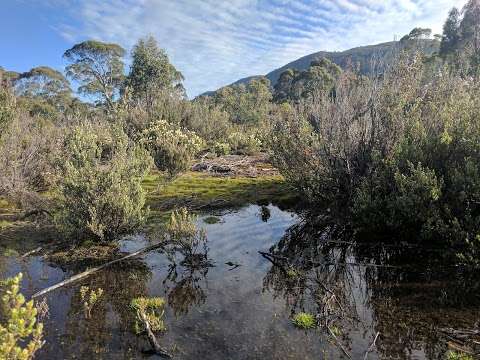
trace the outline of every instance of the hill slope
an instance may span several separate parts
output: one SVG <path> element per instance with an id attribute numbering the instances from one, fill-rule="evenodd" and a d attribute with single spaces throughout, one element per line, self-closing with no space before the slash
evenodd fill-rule
<path id="1" fill-rule="evenodd" d="M 396 41 L 383 43 L 353 48 L 345 51 L 335 52 L 321 51 L 307 55 L 270 72 L 264 76 L 270 80 L 272 86 L 274 86 L 282 72 L 290 68 L 300 70 L 306 70 L 312 61 L 323 57 L 327 58 L 341 67 L 345 68 L 350 64 L 354 66 L 358 66 L 361 74 L 370 74 L 375 63 L 375 59 L 381 61 L 387 59 L 398 47 L 400 43 Z M 423 42 L 422 47 L 428 55 L 438 50 L 439 42 L 432 40 L 420 40 Z M 230 85 L 235 85 L 244 83 L 248 83 L 252 79 L 260 77 L 262 75 L 256 75 L 240 79 Z M 211 95 L 216 91 L 209 91 L 201 95 Z"/>

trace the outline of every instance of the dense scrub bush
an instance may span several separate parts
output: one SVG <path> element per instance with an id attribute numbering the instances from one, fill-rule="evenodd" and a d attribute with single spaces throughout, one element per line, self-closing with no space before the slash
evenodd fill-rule
<path id="1" fill-rule="evenodd" d="M 229 146 L 234 153 L 238 154 L 251 155 L 260 151 L 262 145 L 261 140 L 257 137 L 255 133 L 251 131 L 242 131 L 234 131 L 228 136 L 227 141 Z"/>
<path id="2" fill-rule="evenodd" d="M 149 150 L 158 169 L 162 171 L 167 171 L 170 176 L 174 176 L 183 171 L 187 170 L 193 158 L 204 146 L 204 141 L 193 132 L 171 124 L 164 120 L 158 120 L 152 122 L 142 133 L 143 142 Z"/>
<path id="3" fill-rule="evenodd" d="M 0 139 L 2 138 L 5 131 L 14 116 L 15 108 L 16 104 L 16 100 L 11 90 L 5 87 L 0 86 Z"/>
<path id="4" fill-rule="evenodd" d="M 38 117 L 33 117 L 17 109 L 6 128 L 0 141 L 0 193 L 8 197 L 13 201 L 24 207 L 37 207 L 41 201 L 38 192 L 48 189 L 55 181 L 55 170 L 52 160 L 59 150 L 60 146 L 61 131 L 49 121 Z"/>
<path id="5" fill-rule="evenodd" d="M 56 218 L 58 225 L 68 233 L 103 240 L 111 240 L 121 235 L 132 231 L 144 221 L 148 210 L 144 210 L 145 198 L 145 193 L 140 184 L 151 168 L 151 159 L 146 150 L 129 142 L 124 132 L 119 127 L 86 123 L 72 128 L 65 137 L 64 157 L 60 158 L 61 176 L 59 180 L 59 194 L 60 210 Z"/>
<path id="6" fill-rule="evenodd" d="M 352 210 L 353 224 L 360 234 L 395 234 L 396 238 L 414 241 L 428 241 L 457 248 L 463 256 L 478 252 L 478 235 L 480 231 L 480 91 L 477 81 L 471 78 L 465 79 L 440 70 L 434 78 L 425 77 L 424 64 L 417 58 L 402 61 L 381 78 L 372 80 L 361 79 L 352 74 L 344 73 L 336 84 L 335 95 L 324 94 L 293 108 L 286 107 L 277 111 L 272 127 L 271 146 L 274 162 L 290 182 L 298 188 L 317 209 L 329 207 Z"/>

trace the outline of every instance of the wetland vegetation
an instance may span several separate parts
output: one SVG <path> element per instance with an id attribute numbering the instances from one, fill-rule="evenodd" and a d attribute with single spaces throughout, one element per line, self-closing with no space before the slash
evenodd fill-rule
<path id="1" fill-rule="evenodd" d="M 307 70 L 285 70 L 273 86 L 267 78 L 256 78 L 189 100 L 182 85 L 184 78 L 152 37 L 140 39 L 132 49 L 130 69 L 125 71 L 125 50 L 116 44 L 87 40 L 65 51 L 66 75 L 43 65 L 21 74 L 0 68 L 0 290 L 0 359 L 118 359 L 154 356 L 183 359 L 475 359 L 480 352 L 480 1 L 470 0 L 462 11 L 451 10 L 442 35 L 430 40 L 430 29 L 414 28 L 366 73 L 351 64 L 342 67 L 325 58 L 315 59 Z M 75 97 L 69 78 L 77 87 Z"/>

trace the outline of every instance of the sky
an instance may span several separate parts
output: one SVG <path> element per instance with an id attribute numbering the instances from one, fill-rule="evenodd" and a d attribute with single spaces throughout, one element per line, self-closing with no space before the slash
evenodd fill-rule
<path id="1" fill-rule="evenodd" d="M 434 33 L 440 33 L 448 12 L 453 6 L 462 7 L 467 0 L 4 0 L 0 12 L 0 67 L 21 72 L 40 65 L 47 65 L 62 71 L 66 63 L 62 59 L 62 53 L 76 43 L 89 39 L 118 43 L 129 52 L 139 38 L 152 34 L 167 52 L 171 61 L 183 74 L 188 95 L 192 97 L 209 90 L 214 90 L 247 76 L 265 74 L 298 58 L 320 50 L 339 51 L 358 46 L 380 43 L 401 37 L 417 26 L 431 28 Z"/>

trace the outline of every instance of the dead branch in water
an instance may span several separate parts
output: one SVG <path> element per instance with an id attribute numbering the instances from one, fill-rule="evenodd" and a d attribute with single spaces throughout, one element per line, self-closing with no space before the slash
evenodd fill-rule
<path id="1" fill-rule="evenodd" d="M 380 333 L 381 332 L 377 332 L 377 333 L 372 343 L 368 349 L 367 350 L 364 357 L 364 360 L 367 360 L 368 356 L 368 355 L 373 349 L 376 345 L 377 338 L 379 337 Z"/>
<path id="2" fill-rule="evenodd" d="M 141 311 L 142 310 L 137 310 L 137 314 L 139 319 L 142 321 L 150 344 L 157 355 L 167 358 L 172 358 L 172 356 L 165 350 L 161 347 L 156 338 L 156 337 L 151 328 L 146 315 L 145 312 Z"/>
<path id="3" fill-rule="evenodd" d="M 25 258 L 29 256 L 42 250 L 42 247 L 38 247 L 32 250 L 27 252 L 21 256 L 21 258 Z"/>
<path id="4" fill-rule="evenodd" d="M 337 337 L 328 325 L 327 328 L 330 334 L 335 340 L 337 344 L 344 354 L 350 359 L 351 359 L 351 356 L 343 346 Z"/>
<path id="5" fill-rule="evenodd" d="M 154 250 L 163 246 L 165 244 L 161 243 L 143 248 L 135 252 L 118 259 L 111 261 L 99 266 L 85 271 L 79 274 L 73 276 L 63 281 L 49 287 L 34 294 L 31 298 L 35 298 L 46 294 L 56 289 L 75 282 L 92 274 L 110 266 L 128 259 L 130 259 L 150 251 Z"/>

